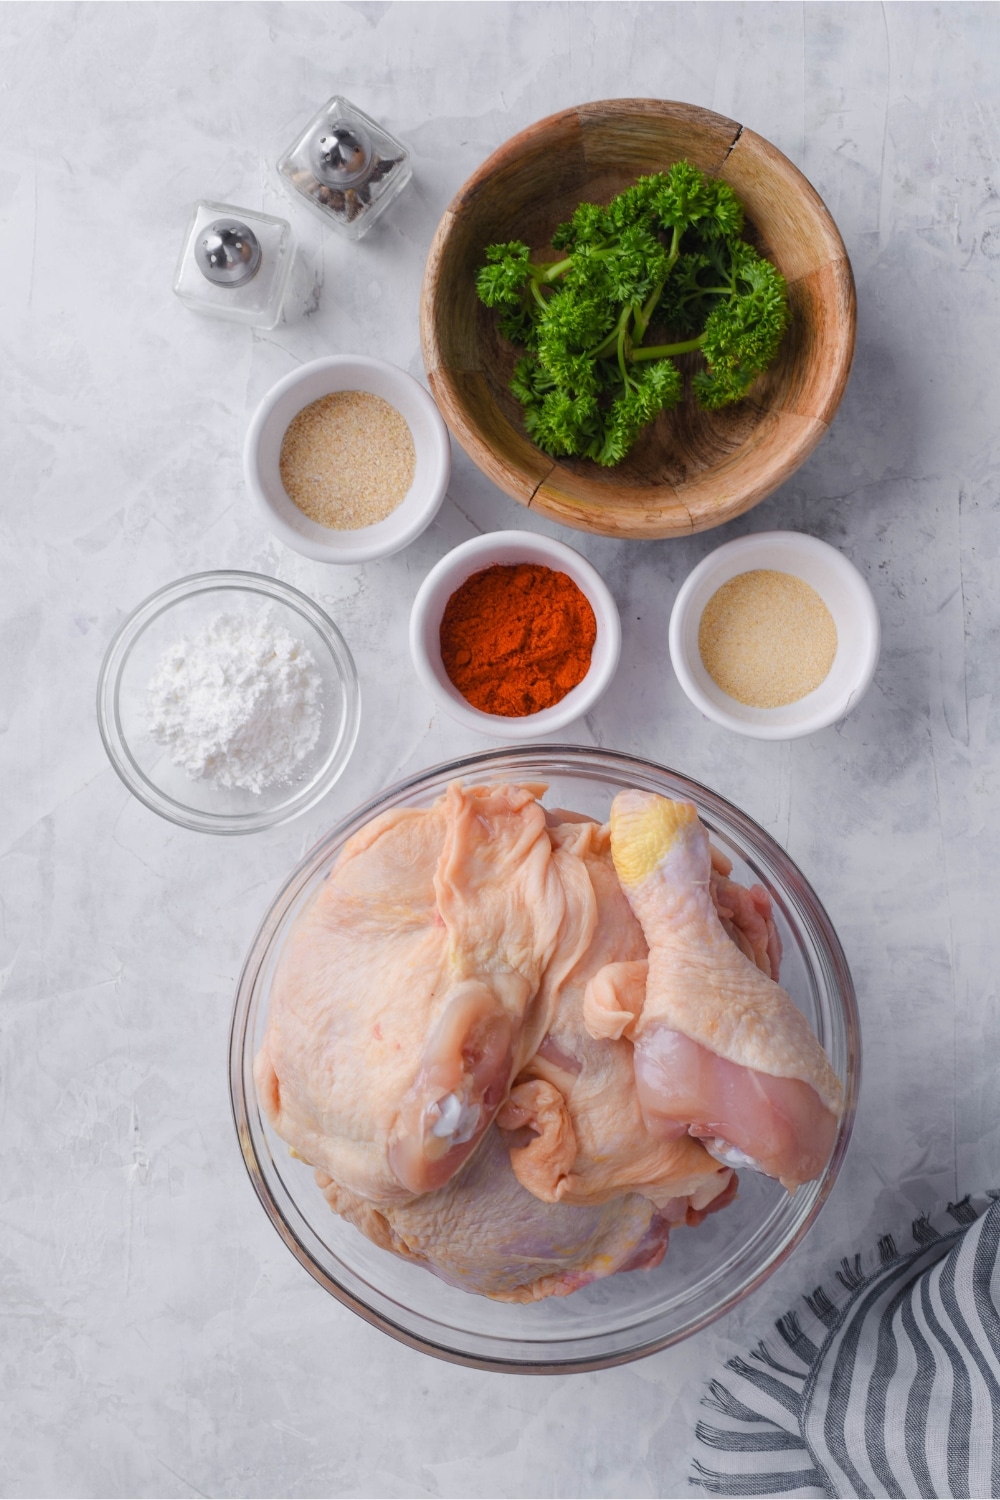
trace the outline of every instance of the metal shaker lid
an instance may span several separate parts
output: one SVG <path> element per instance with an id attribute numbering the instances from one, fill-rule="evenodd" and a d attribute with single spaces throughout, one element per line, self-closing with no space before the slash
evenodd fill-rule
<path id="1" fill-rule="evenodd" d="M 206 226 L 198 237 L 195 249 L 195 259 L 204 276 L 213 283 L 234 288 L 244 285 L 254 277 L 259 269 L 262 257 L 260 245 L 256 235 L 248 226 L 234 219 L 219 219 Z"/>
<path id="2" fill-rule="evenodd" d="M 369 174 L 374 157 L 374 149 L 367 131 L 358 123 L 336 120 L 324 124 L 311 139 L 309 152 L 311 165 L 316 178 L 323 184 L 343 189 L 363 181 Z"/>

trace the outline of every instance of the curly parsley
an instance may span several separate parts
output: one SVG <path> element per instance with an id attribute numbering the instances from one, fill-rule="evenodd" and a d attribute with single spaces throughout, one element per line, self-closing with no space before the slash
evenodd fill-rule
<path id="1" fill-rule="evenodd" d="M 709 410 L 740 400 L 774 358 L 789 319 L 786 283 L 778 270 L 742 238 L 743 206 L 729 187 L 682 160 L 667 172 L 641 177 L 604 207 L 584 202 L 552 237 L 558 260 L 532 263 L 529 246 L 519 241 L 490 245 L 477 278 L 477 293 L 485 305 L 499 309 L 502 334 L 525 349 L 510 386 L 524 408 L 527 432 L 549 455 L 584 456 L 606 466 L 621 462 L 646 424 L 681 400 L 682 381 L 675 357 L 698 349 L 706 365 L 693 379 L 695 398 Z M 674 336 L 672 342 L 649 345 L 643 342 L 653 322 Z"/>

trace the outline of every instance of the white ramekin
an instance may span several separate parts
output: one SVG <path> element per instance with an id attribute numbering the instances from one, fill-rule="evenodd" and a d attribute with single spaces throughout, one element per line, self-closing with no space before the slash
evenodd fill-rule
<path id="1" fill-rule="evenodd" d="M 880 626 L 876 605 L 867 583 L 851 562 L 835 548 L 814 537 L 788 530 L 751 534 L 720 546 L 696 567 L 681 586 L 670 617 L 669 648 L 674 671 L 689 700 L 709 719 L 741 734 L 764 740 L 786 740 L 811 734 L 842 719 L 855 707 L 871 683 L 880 650 Z M 756 569 L 781 571 L 798 577 L 815 589 L 833 616 L 839 642 L 833 664 L 824 682 L 802 699 L 779 708 L 756 708 L 738 703 L 715 683 L 702 662 L 697 641 L 703 610 L 717 590 L 735 576 Z"/>
<path id="2" fill-rule="evenodd" d="M 433 519 L 445 494 L 450 476 L 450 442 L 447 428 L 431 396 L 417 380 L 391 363 L 366 356 L 338 355 L 315 360 L 286 375 L 263 398 L 248 426 L 244 450 L 244 480 L 263 520 L 286 545 L 315 560 L 334 563 L 358 563 L 393 554 L 411 543 Z M 351 530 L 334 530 L 308 518 L 290 499 L 281 481 L 279 464 L 282 442 L 290 422 L 303 408 L 329 394 L 349 390 L 365 391 L 381 397 L 404 416 L 413 438 L 416 457 L 414 478 L 408 493 L 389 516 L 373 525 Z"/>
<path id="3" fill-rule="evenodd" d="M 453 719 L 464 726 L 500 739 L 522 743 L 562 728 L 588 712 L 611 683 L 620 655 L 621 631 L 618 611 L 611 593 L 593 566 L 566 544 L 541 535 L 517 531 L 487 533 L 454 548 L 428 573 L 415 598 L 410 617 L 410 650 L 418 678 L 440 707 Z M 597 632 L 589 671 L 582 681 L 554 706 L 521 718 L 485 713 L 473 707 L 450 681 L 440 657 L 440 628 L 445 608 L 452 595 L 470 576 L 494 564 L 535 563 L 567 574 L 586 596 L 594 610 Z"/>

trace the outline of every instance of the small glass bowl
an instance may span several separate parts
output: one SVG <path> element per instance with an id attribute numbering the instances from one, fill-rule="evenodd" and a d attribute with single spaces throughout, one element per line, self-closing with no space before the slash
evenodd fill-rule
<path id="1" fill-rule="evenodd" d="M 360 719 L 360 692 L 353 658 L 337 627 L 321 609 L 299 590 L 265 575 L 236 571 L 213 571 L 185 577 L 155 592 L 126 619 L 111 641 L 102 664 L 97 691 L 97 714 L 101 736 L 112 766 L 133 795 L 147 807 L 176 824 L 192 830 L 222 834 L 250 833 L 284 823 L 316 805 L 344 771 L 356 741 Z M 165 651 L 221 614 L 231 612 L 261 616 L 284 628 L 310 652 L 322 679 L 323 722 L 318 742 L 289 781 L 275 783 L 256 793 L 242 789 L 220 789 L 207 780 L 194 780 L 172 762 L 168 751 L 153 740 L 149 727 L 147 701 L 149 683 Z"/>
<path id="2" fill-rule="evenodd" d="M 555 1373 L 602 1368 L 628 1362 L 683 1339 L 725 1314 L 763 1282 L 798 1246 L 831 1192 L 851 1138 L 860 1080 L 860 1028 L 853 985 L 844 953 L 820 901 L 786 853 L 745 814 L 703 786 L 653 763 L 611 751 L 562 746 L 535 746 L 475 754 L 422 772 L 380 794 L 334 828 L 296 867 L 266 914 L 244 965 L 237 993 L 230 1040 L 230 1086 L 236 1129 L 248 1173 L 263 1207 L 288 1248 L 324 1289 L 372 1324 L 419 1351 L 475 1368 L 526 1373 Z M 737 1200 L 699 1226 L 672 1231 L 666 1258 L 655 1270 L 615 1274 L 568 1295 L 523 1305 L 499 1303 L 450 1286 L 426 1270 L 379 1248 L 331 1210 L 306 1162 L 294 1158 L 261 1113 L 253 1077 L 253 1061 L 266 1030 L 270 989 L 286 943 L 300 916 L 315 898 L 349 838 L 378 814 L 395 808 L 428 808 L 456 777 L 472 785 L 511 781 L 548 784 L 544 803 L 606 820 L 615 793 L 629 786 L 693 802 L 718 849 L 733 860 L 733 878 L 766 888 L 783 946 L 781 982 L 807 1017 L 844 1086 L 844 1111 L 833 1152 L 822 1175 L 789 1196 L 776 1182 L 751 1171 L 741 1172 Z"/>

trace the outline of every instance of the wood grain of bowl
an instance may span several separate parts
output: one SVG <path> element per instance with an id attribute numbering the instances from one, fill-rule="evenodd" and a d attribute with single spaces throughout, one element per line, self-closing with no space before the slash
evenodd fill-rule
<path id="1" fill-rule="evenodd" d="M 856 308 L 852 270 L 842 239 L 822 200 L 801 173 L 769 142 L 733 120 L 689 104 L 647 99 L 620 99 L 587 104 L 547 117 L 504 143 L 467 181 L 446 210 L 430 248 L 421 297 L 421 340 L 430 386 L 451 432 L 480 469 L 512 498 L 565 525 L 605 535 L 644 539 L 690 534 L 717 526 L 755 506 L 793 473 L 826 433 L 846 386 L 854 349 Z M 474 280 L 488 244 L 522 238 L 537 254 L 547 250 L 552 233 L 582 200 L 603 203 L 642 174 L 661 171 L 683 158 L 730 184 L 745 206 L 748 238 L 780 268 L 788 283 L 792 319 L 775 362 L 756 382 L 746 400 L 717 412 L 702 411 L 690 396 L 650 425 L 623 463 L 607 470 L 588 460 L 552 459 L 531 442 L 508 384 L 519 353 L 498 333 L 496 314 L 478 301 Z"/>

